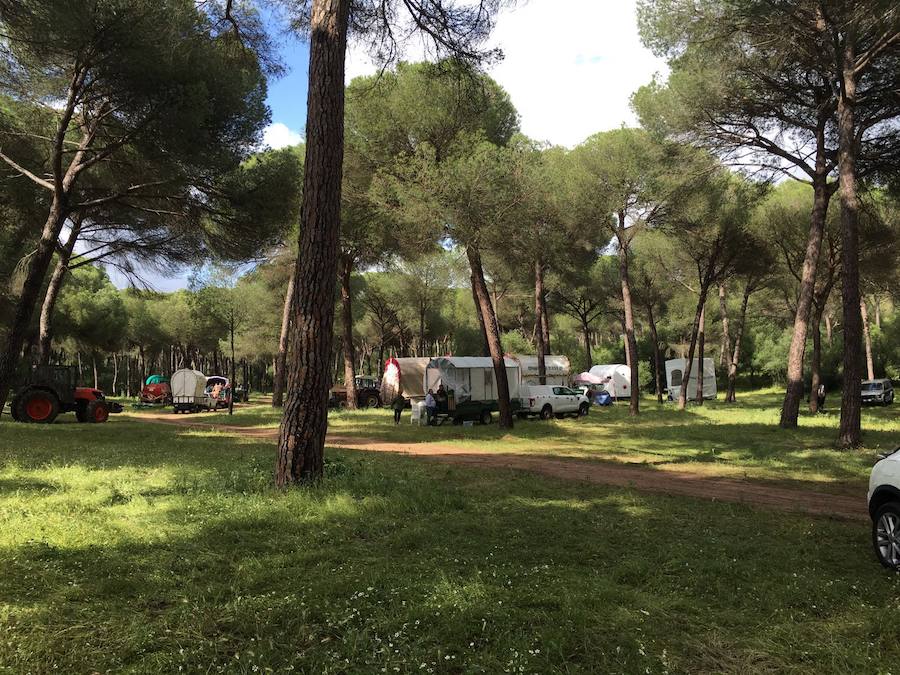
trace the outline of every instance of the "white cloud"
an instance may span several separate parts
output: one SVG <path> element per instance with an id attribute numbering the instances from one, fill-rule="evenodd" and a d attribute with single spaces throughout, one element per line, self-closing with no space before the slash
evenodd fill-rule
<path id="1" fill-rule="evenodd" d="M 290 129 L 287 125 L 277 122 L 267 126 L 263 132 L 263 145 L 275 149 L 296 145 L 304 139 L 300 133 Z"/>
<path id="2" fill-rule="evenodd" d="M 629 104 L 630 95 L 656 73 L 666 74 L 666 65 L 642 46 L 637 33 L 635 0 L 622 0 L 616 3 L 594 0 L 532 0 L 500 15 L 492 40 L 505 54 L 504 60 L 489 72 L 509 93 L 520 114 L 523 132 L 535 139 L 572 147 L 594 133 L 637 123 Z M 375 68 L 358 46 L 348 51 L 347 79 L 375 72 Z M 422 50 L 413 48 L 405 57 L 409 60 L 421 59 Z"/>

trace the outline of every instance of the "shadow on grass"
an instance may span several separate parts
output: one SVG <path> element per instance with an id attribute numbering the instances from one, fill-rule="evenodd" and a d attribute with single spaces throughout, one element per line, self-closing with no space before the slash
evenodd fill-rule
<path id="1" fill-rule="evenodd" d="M 410 671 L 425 663 L 439 672 L 502 672 L 511 659 L 528 671 L 682 671 L 716 663 L 727 672 L 719 647 L 734 656 L 734 669 L 763 653 L 765 670 L 792 669 L 803 645 L 803 663 L 859 671 L 873 655 L 883 663 L 900 657 L 900 650 L 884 617 L 893 602 L 895 584 L 870 560 L 862 528 L 754 512 L 743 507 L 637 495 L 625 490 L 584 489 L 503 471 L 473 473 L 450 468 L 424 467 L 407 458 L 361 458 L 340 452 L 333 477 L 321 486 L 279 493 L 256 485 L 256 473 L 236 468 L 242 490 L 223 487 L 213 475 L 198 477 L 197 489 L 145 515 L 168 534 L 116 541 L 36 542 L 0 550 L 0 603 L 6 606 L 0 620 L 6 638 L 0 646 L 0 663 L 14 670 L 130 670 L 162 672 L 198 668 L 248 671 L 294 667 L 306 672 Z M 104 514 L 119 519 L 124 505 L 110 505 Z"/>

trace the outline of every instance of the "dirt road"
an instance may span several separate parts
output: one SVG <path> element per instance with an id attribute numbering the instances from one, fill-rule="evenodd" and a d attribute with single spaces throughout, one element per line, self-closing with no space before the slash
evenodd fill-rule
<path id="1" fill-rule="evenodd" d="M 855 496 L 810 490 L 785 483 L 775 483 L 758 480 L 738 480 L 674 470 L 662 470 L 644 465 L 631 465 L 605 461 L 561 458 L 491 451 L 475 451 L 438 443 L 418 444 L 395 443 L 329 434 L 326 445 L 339 448 L 410 455 L 460 466 L 520 470 L 577 482 L 622 487 L 655 493 L 745 504 L 769 509 L 851 520 L 868 519 L 865 494 Z M 277 439 L 278 430 L 274 428 L 252 428 L 204 423 L 188 416 L 149 413 L 131 416 L 135 419 L 207 430 L 211 429 L 255 439 Z"/>

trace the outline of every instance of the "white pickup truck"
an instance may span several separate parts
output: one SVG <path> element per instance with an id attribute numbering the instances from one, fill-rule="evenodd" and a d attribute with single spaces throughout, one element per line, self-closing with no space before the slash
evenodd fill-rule
<path id="1" fill-rule="evenodd" d="M 580 392 L 563 386 L 555 385 L 532 385 L 528 387 L 527 395 L 523 396 L 523 408 L 518 415 L 523 418 L 532 415 L 539 415 L 541 419 L 549 419 L 555 415 L 559 420 L 567 415 L 580 416 L 586 416 L 590 409 L 590 403 L 587 397 Z"/>

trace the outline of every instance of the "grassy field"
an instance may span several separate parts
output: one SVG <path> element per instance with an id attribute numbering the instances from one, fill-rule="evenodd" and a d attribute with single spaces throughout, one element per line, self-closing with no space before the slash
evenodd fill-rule
<path id="1" fill-rule="evenodd" d="M 865 447 L 853 452 L 836 451 L 834 445 L 840 413 L 833 409 L 826 414 L 800 416 L 800 429 L 787 432 L 776 427 L 782 392 L 770 390 L 744 394 L 737 405 L 714 401 L 679 412 L 670 404 L 659 406 L 654 399 L 645 399 L 639 419 L 630 418 L 623 403 L 607 408 L 594 407 L 586 419 L 518 421 L 512 432 L 494 426 L 422 428 L 410 425 L 407 410 L 400 427 L 393 426 L 390 412 L 382 409 L 331 413 L 329 430 L 344 437 L 374 439 L 412 444 L 438 443 L 493 452 L 537 454 L 585 458 L 651 465 L 658 469 L 687 470 L 712 475 L 782 481 L 800 481 L 818 489 L 850 486 L 851 490 L 863 489 L 876 453 L 900 446 L 900 405 L 864 409 Z M 262 404 L 235 410 L 235 415 L 205 413 L 191 418 L 198 422 L 258 428 L 278 426 L 279 413 Z"/>
<path id="2" fill-rule="evenodd" d="M 873 559 L 866 524 L 752 510 L 748 507 L 559 482 L 519 473 L 451 468 L 419 459 L 330 450 L 324 484 L 280 493 L 271 488 L 272 443 L 121 418 L 104 425 L 14 425 L 4 417 L 0 431 L 0 669 L 12 672 L 229 672 L 388 673 L 603 672 L 896 672 L 900 667 L 900 577 L 884 572 Z M 443 442 L 515 445 L 521 451 L 578 454 L 579 438 L 603 435 L 583 453 L 646 453 L 649 438 L 667 461 L 731 462 L 775 473 L 783 471 L 858 480 L 875 443 L 864 452 L 839 454 L 823 465 L 832 420 L 807 420 L 783 451 L 784 435 L 762 431 L 771 414 L 763 394 L 744 403 L 739 414 L 719 405 L 679 417 L 668 411 L 651 411 L 634 426 L 616 409 L 578 421 L 520 423 L 510 435 L 491 428 L 393 429 L 386 411 L 333 416 L 339 433 L 385 433 L 412 441 L 427 433 Z M 893 411 L 871 411 L 878 422 L 877 443 L 886 443 L 897 428 Z M 271 414 L 259 407 L 237 416 L 250 424 L 269 424 Z"/>

